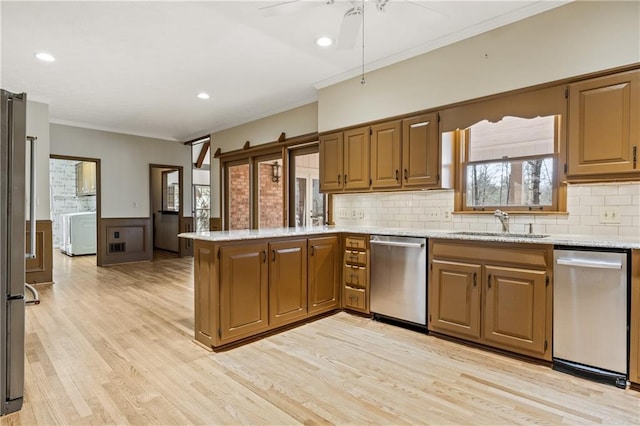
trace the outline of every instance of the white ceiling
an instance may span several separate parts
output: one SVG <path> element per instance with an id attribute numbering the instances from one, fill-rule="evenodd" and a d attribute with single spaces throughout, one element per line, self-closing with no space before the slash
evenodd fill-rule
<path id="1" fill-rule="evenodd" d="M 362 60 L 361 37 L 353 49 L 319 48 L 313 43 L 319 35 L 336 36 L 350 0 L 327 5 L 326 0 L 302 1 L 276 7 L 276 16 L 267 16 L 260 8 L 285 1 L 105 2 L 87 1 L 56 2 L 8 1 L 1 2 L 1 87 L 10 91 L 27 93 L 30 99 L 48 103 L 51 122 L 175 140 L 184 140 L 237 125 L 314 101 L 320 88 L 359 74 Z M 564 4 L 567 0 L 551 1 L 421 1 L 389 0 L 384 13 L 379 13 L 372 0 L 365 5 L 365 52 L 366 70 L 373 70 Z M 34 53 L 47 51 L 57 58 L 52 64 L 35 60 Z M 195 97 L 200 90 L 210 93 L 212 99 L 202 100 Z"/>

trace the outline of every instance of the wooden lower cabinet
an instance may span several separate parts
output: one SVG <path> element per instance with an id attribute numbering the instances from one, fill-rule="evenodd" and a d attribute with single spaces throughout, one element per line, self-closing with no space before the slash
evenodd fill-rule
<path id="1" fill-rule="evenodd" d="M 326 312 L 340 309 L 341 260 L 340 237 L 336 234 L 297 238 L 281 238 L 240 241 L 219 242 L 194 240 L 195 340 L 206 346 L 216 348 L 244 339 Z"/>
<path id="2" fill-rule="evenodd" d="M 445 333 L 452 332 L 475 340 L 480 338 L 480 288 L 477 284 L 481 278 L 482 265 L 450 261 L 432 260 L 432 278 L 430 282 L 430 326 L 432 330 Z"/>
<path id="3" fill-rule="evenodd" d="M 252 335 L 267 329 L 269 320 L 267 299 L 268 289 L 268 265 L 266 261 L 268 247 L 266 243 L 257 243 L 229 246 L 220 247 L 220 304 L 219 308 L 220 316 L 220 329 L 219 336 L 221 342 L 237 340 L 239 338 Z"/>
<path id="4" fill-rule="evenodd" d="M 306 317 L 307 313 L 307 240 L 303 239 L 274 242 L 269 244 L 269 251 L 271 255 L 271 262 L 269 266 L 269 324 L 274 325 L 280 325 L 292 322 Z"/>
<path id="5" fill-rule="evenodd" d="M 483 321 L 483 336 L 486 341 L 504 345 L 528 352 L 544 354 L 546 348 L 545 343 L 546 303 L 546 280 L 547 272 L 543 270 L 535 270 L 485 265 L 485 297 Z"/>
<path id="6" fill-rule="evenodd" d="M 341 268 L 340 255 L 340 241 L 338 236 L 311 238 L 308 241 L 308 314 L 316 314 L 326 312 L 340 308 L 340 272 Z"/>
<path id="7" fill-rule="evenodd" d="M 430 240 L 429 319 L 428 328 L 432 331 L 541 359 L 551 360 L 552 312 L 552 291 L 550 278 L 552 273 L 553 246 L 541 245 L 494 243 L 490 245 L 468 241 Z"/>

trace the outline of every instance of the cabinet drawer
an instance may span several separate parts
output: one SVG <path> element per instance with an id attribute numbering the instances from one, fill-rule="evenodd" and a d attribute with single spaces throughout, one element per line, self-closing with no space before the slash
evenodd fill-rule
<path id="1" fill-rule="evenodd" d="M 347 265 L 344 270 L 345 276 L 345 284 L 349 286 L 364 288 L 366 287 L 367 277 L 367 271 L 366 267 L 362 266 L 351 266 Z"/>
<path id="2" fill-rule="evenodd" d="M 345 262 L 347 265 L 354 264 L 358 264 L 365 265 L 367 262 L 367 253 L 362 251 L 357 251 L 345 250 Z"/>
<path id="3" fill-rule="evenodd" d="M 367 238 L 365 237 L 346 237 L 345 240 L 345 248 L 348 249 L 353 249 L 366 250 L 366 246 Z"/>
<path id="4" fill-rule="evenodd" d="M 366 291 L 363 289 L 358 289 L 347 287 L 345 289 L 345 306 L 351 308 L 356 308 L 362 310 L 366 310 Z"/>

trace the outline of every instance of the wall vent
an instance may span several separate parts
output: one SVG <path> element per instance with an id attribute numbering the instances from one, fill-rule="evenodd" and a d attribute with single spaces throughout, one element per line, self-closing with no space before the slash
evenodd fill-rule
<path id="1" fill-rule="evenodd" d="M 109 243 L 109 253 L 122 253 L 126 252 L 126 243 L 124 242 L 120 242 L 118 243 Z"/>

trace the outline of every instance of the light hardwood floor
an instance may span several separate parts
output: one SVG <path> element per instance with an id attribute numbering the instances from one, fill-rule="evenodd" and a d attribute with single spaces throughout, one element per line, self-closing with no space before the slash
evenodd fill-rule
<path id="1" fill-rule="evenodd" d="M 343 424 L 636 424 L 640 423 L 640 393 L 586 381 L 536 365 L 344 313 L 337 314 L 225 352 L 212 353 L 192 343 L 193 316 L 192 259 L 169 259 L 98 269 L 93 257 L 70 258 L 55 254 L 54 275 L 55 285 L 40 287 L 41 305 L 27 307 L 25 405 L 21 412 L 2 417 L 1 424 Z"/>

